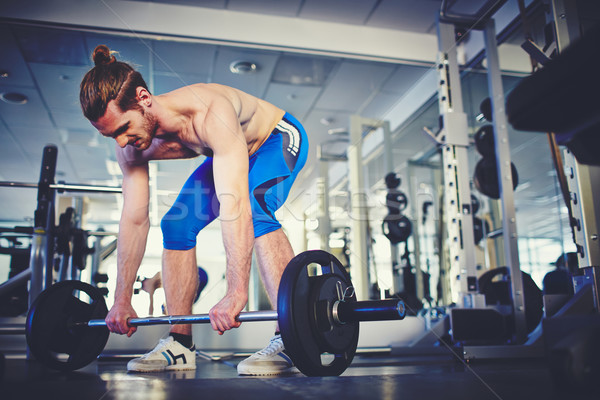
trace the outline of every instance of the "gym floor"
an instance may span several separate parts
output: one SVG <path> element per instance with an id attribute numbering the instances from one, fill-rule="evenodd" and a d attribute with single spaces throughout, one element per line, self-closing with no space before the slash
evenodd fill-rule
<path id="1" fill-rule="evenodd" d="M 306 377 L 300 374 L 278 377 L 238 377 L 235 366 L 244 358 L 214 361 L 198 357 L 196 371 L 174 371 L 162 373 L 130 374 L 126 372 L 126 358 L 116 358 L 96 361 L 82 369 L 72 373 L 61 373 L 45 368 L 35 361 L 27 361 L 23 355 L 7 355 L 4 376 L 0 383 L 0 396 L 3 400 L 53 398 L 82 400 L 87 399 L 187 399 L 191 398 L 244 399 L 358 399 L 475 399 L 479 400 L 492 399 L 510 400 L 519 399 L 599 399 L 591 394 L 561 391 L 554 386 L 548 370 L 542 360 L 483 361 L 467 364 L 452 356 L 425 356 L 357 355 L 352 364 L 340 377 Z"/>

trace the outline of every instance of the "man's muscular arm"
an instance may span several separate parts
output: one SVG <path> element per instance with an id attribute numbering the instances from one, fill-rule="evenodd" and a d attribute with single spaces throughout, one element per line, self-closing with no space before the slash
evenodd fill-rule
<path id="1" fill-rule="evenodd" d="M 212 308 L 209 313 L 213 329 L 220 333 L 240 325 L 236 318 L 246 305 L 248 297 L 248 284 L 254 238 L 248 184 L 249 161 L 247 143 L 235 111 L 230 102 L 223 98 L 217 96 L 211 103 L 204 119 L 198 123 L 200 138 L 213 150 L 213 172 L 216 192 L 220 203 L 220 215 L 223 239 L 226 255 L 226 271 L 227 291 L 223 299 Z"/>
<path id="2" fill-rule="evenodd" d="M 137 162 L 129 157 L 127 153 L 134 149 L 125 149 L 117 148 L 117 157 L 123 173 L 122 189 L 123 193 L 123 208 L 119 228 L 119 233 L 117 245 L 117 281 L 114 299 L 114 304 L 106 318 L 108 328 L 112 331 L 130 336 L 135 332 L 136 328 L 127 325 L 127 319 L 138 317 L 131 305 L 131 300 L 133 293 L 133 287 L 145 250 L 149 227 L 149 187 L 148 162 L 143 160 Z"/>

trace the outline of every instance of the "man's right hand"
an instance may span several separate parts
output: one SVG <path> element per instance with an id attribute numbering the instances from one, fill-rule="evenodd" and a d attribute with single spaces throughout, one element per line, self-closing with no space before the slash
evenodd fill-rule
<path id="1" fill-rule="evenodd" d="M 128 319 L 133 318 L 137 318 L 137 315 L 129 302 L 125 303 L 115 303 L 107 315 L 105 319 L 108 329 L 112 332 L 120 334 L 125 334 L 129 337 L 136 332 L 137 328 L 127 324 Z"/>

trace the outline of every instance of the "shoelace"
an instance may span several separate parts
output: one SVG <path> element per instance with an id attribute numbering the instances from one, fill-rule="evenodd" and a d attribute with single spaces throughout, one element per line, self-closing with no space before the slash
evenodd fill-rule
<path id="1" fill-rule="evenodd" d="M 270 355 L 279 353 L 281 351 L 282 345 L 281 337 L 278 337 L 271 340 L 268 346 L 258 352 L 257 354 L 269 356 Z"/>

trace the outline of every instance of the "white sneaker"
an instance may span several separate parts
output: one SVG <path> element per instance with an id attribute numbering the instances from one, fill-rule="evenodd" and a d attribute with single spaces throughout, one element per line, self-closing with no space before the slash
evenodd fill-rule
<path id="1" fill-rule="evenodd" d="M 237 369 L 239 375 L 276 375 L 294 373 L 299 371 L 294 366 L 291 359 L 286 355 L 283 343 L 280 335 L 276 335 L 271 339 L 269 344 L 263 349 L 252 355 L 238 364 Z"/>
<path id="2" fill-rule="evenodd" d="M 196 369 L 196 357 L 195 346 L 190 350 L 178 342 L 171 336 L 165 339 L 161 339 L 157 346 L 150 352 L 139 358 L 133 359 L 128 362 L 127 367 L 127 371 L 144 372 L 154 372 L 168 370 L 192 370 Z"/>

